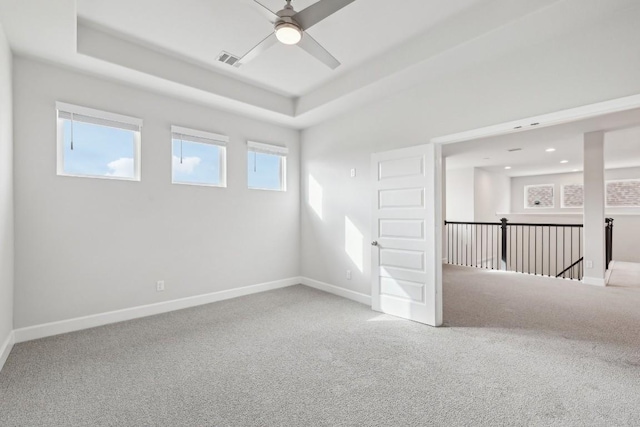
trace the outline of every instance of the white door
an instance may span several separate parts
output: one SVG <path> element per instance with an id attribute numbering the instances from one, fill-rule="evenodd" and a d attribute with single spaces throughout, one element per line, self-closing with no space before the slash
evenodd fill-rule
<path id="1" fill-rule="evenodd" d="M 442 270 L 441 225 L 442 219 L 441 206 L 441 154 L 439 145 L 430 144 L 385 152 L 372 155 L 373 198 L 372 233 L 372 309 L 385 313 L 434 326 L 442 325 Z"/>

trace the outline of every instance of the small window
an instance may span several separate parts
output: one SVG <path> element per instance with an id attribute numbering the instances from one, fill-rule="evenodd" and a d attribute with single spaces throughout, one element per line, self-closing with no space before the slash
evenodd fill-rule
<path id="1" fill-rule="evenodd" d="M 225 136 L 207 132 L 172 126 L 172 183 L 177 184 L 183 184 L 226 187 L 226 145 L 229 138 Z"/>
<path id="2" fill-rule="evenodd" d="M 253 189 L 282 191 L 286 191 L 286 156 L 289 150 L 285 147 L 248 141 L 248 188 Z"/>
<path id="3" fill-rule="evenodd" d="M 58 146 L 58 158 L 57 171 L 58 175 L 69 176 L 136 180 L 140 180 L 140 131 L 143 123 L 140 119 L 58 102 L 56 106 L 57 110 Z"/>

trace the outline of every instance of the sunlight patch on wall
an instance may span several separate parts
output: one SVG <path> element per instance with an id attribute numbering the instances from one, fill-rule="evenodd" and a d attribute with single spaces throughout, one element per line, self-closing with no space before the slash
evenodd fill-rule
<path id="1" fill-rule="evenodd" d="M 348 217 L 345 217 L 345 250 L 348 255 L 360 272 L 363 272 L 364 258 L 364 240 L 363 235 Z"/>
<path id="2" fill-rule="evenodd" d="M 317 181 L 312 175 L 309 175 L 308 184 L 308 202 L 312 209 L 317 214 L 320 219 L 323 219 L 323 189 Z"/>

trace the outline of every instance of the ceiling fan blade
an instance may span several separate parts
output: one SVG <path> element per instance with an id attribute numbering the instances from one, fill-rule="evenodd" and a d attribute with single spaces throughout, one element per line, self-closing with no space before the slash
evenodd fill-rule
<path id="1" fill-rule="evenodd" d="M 269 21 L 273 23 L 277 20 L 278 16 L 278 15 L 266 6 L 260 2 L 256 0 L 253 0 L 254 2 L 260 6 L 261 6 L 260 10 Z"/>
<path id="2" fill-rule="evenodd" d="M 237 63 L 237 66 L 239 66 L 249 62 L 275 44 L 277 40 L 275 33 L 270 33 L 269 35 L 244 55 L 240 59 Z"/>
<path id="3" fill-rule="evenodd" d="M 294 15 L 293 18 L 305 31 L 319 22 L 348 5 L 356 0 L 321 0 Z"/>
<path id="4" fill-rule="evenodd" d="M 298 44 L 301 48 L 326 65 L 332 69 L 337 68 L 341 63 L 334 57 L 314 39 L 308 33 L 304 33 L 304 34 L 301 40 Z"/>

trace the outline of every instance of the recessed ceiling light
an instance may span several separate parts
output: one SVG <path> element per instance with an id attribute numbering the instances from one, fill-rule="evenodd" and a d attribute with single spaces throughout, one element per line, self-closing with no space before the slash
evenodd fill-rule
<path id="1" fill-rule="evenodd" d="M 573 169 L 572 172 L 578 172 L 581 170 L 577 169 Z"/>
<path id="2" fill-rule="evenodd" d="M 504 169 L 509 170 L 513 167 L 510 166 L 505 166 Z"/>
<path id="3" fill-rule="evenodd" d="M 563 160 L 559 163 L 564 164 L 565 164 L 569 162 L 568 160 Z"/>
<path id="4" fill-rule="evenodd" d="M 544 151 L 549 152 L 553 152 L 557 150 L 554 148 L 549 148 Z"/>

